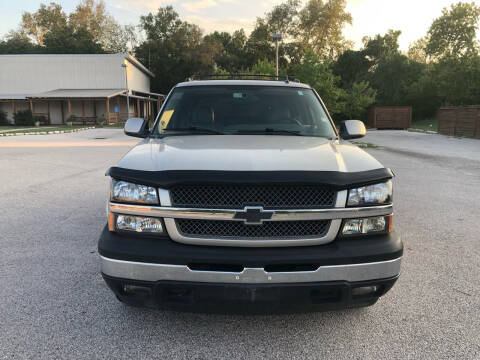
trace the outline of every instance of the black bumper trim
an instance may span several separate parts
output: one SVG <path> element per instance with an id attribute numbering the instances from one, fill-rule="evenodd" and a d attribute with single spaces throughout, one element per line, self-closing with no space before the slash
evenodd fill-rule
<path id="1" fill-rule="evenodd" d="M 271 313 L 290 313 L 334 310 L 372 305 L 393 286 L 398 276 L 392 278 L 357 282 L 327 282 L 276 284 L 242 284 L 202 283 L 167 281 L 150 282 L 115 278 L 102 274 L 107 284 L 119 300 L 130 305 L 179 311 L 215 313 L 264 314 Z M 376 286 L 376 291 L 370 294 L 358 295 L 352 295 L 352 288 Z M 124 285 L 130 286 L 126 293 Z"/>

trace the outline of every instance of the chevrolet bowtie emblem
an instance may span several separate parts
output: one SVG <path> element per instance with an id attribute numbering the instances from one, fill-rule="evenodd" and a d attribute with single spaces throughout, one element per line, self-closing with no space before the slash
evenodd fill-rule
<path id="1" fill-rule="evenodd" d="M 239 220 L 243 220 L 244 223 L 250 225 L 259 225 L 263 224 L 263 221 L 271 219 L 273 215 L 274 211 L 264 211 L 263 207 L 247 206 L 243 210 L 237 211 L 232 219 Z"/>

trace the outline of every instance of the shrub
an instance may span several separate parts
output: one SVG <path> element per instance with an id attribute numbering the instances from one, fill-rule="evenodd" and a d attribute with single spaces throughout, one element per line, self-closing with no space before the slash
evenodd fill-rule
<path id="1" fill-rule="evenodd" d="M 7 114 L 5 112 L 1 111 L 0 112 L 0 125 L 9 125 L 9 123 L 7 119 Z"/>
<path id="2" fill-rule="evenodd" d="M 34 124 L 34 119 L 30 110 L 25 110 L 23 111 L 19 111 L 14 114 L 14 119 L 15 125 L 20 125 L 20 126 L 24 125 L 29 126 L 33 126 Z"/>

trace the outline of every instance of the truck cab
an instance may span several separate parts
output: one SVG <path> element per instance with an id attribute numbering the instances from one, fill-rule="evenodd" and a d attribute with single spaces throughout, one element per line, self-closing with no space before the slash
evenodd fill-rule
<path id="1" fill-rule="evenodd" d="M 403 246 L 399 236 L 393 231 L 392 172 L 363 150 L 347 141 L 366 135 L 365 125 L 357 120 L 344 121 L 337 129 L 319 95 L 309 85 L 287 80 L 192 80 L 177 84 L 168 94 L 153 126 L 139 118 L 128 119 L 124 133 L 143 139 L 106 173 L 112 178 L 108 210 L 108 222 L 99 239 L 99 251 L 103 278 L 119 300 L 127 304 L 185 311 L 226 312 L 299 312 L 328 310 L 372 305 L 393 286 L 400 273 Z"/>

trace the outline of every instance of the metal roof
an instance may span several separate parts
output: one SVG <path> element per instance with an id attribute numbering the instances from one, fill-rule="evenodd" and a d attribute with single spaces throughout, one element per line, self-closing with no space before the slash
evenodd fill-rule
<path id="1" fill-rule="evenodd" d="M 122 57 L 126 59 L 135 66 L 145 73 L 152 77 L 156 76 L 138 60 L 130 54 L 126 53 L 119 53 L 117 54 L 0 54 L 0 56 L 5 57 L 65 57 Z"/>
<path id="2" fill-rule="evenodd" d="M 28 98 L 108 98 L 128 92 L 124 89 L 57 89 L 50 91 L 29 95 Z"/>
<path id="3" fill-rule="evenodd" d="M 301 83 L 296 82 L 259 80 L 197 80 L 192 80 L 194 81 L 183 82 L 176 85 L 177 87 L 200 86 L 211 86 L 226 85 L 233 86 L 237 85 L 244 86 L 266 86 L 283 87 L 306 88 L 311 88 L 309 85 Z"/>
<path id="4" fill-rule="evenodd" d="M 28 94 L 0 94 L 0 100 L 26 100 Z"/>

